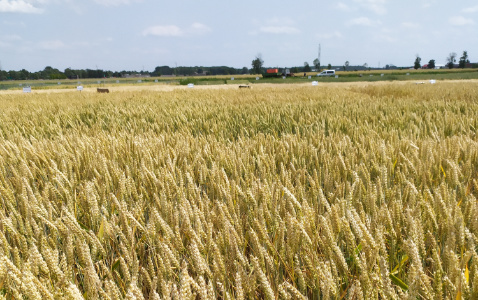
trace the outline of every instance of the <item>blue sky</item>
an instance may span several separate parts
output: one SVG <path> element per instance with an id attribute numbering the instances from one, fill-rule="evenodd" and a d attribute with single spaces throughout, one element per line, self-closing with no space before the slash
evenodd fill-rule
<path id="1" fill-rule="evenodd" d="M 343 65 L 346 60 L 352 65 L 384 66 L 391 63 L 398 66 L 413 65 L 417 53 L 422 59 L 423 64 L 434 58 L 437 64 L 444 64 L 449 53 L 456 52 L 460 57 L 464 50 L 468 50 L 470 61 L 478 62 L 478 2 L 474 0 L 459 0 L 451 2 L 440 0 L 389 0 L 295 1 L 275 0 L 241 1 L 195 0 L 164 1 L 142 0 L 0 0 L 0 60 L 2 69 L 38 71 L 48 65 L 63 70 L 68 67 L 113 70 L 153 70 L 157 66 L 214 66 L 225 65 L 239 68 L 251 66 L 251 62 L 257 54 L 261 54 L 266 66 L 300 66 L 307 61 L 310 65 L 318 55 L 318 45 L 321 44 L 321 64 Z"/>

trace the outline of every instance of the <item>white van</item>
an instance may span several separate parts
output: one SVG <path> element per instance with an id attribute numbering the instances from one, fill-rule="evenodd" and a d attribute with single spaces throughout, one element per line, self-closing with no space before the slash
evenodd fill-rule
<path id="1" fill-rule="evenodd" d="M 335 70 L 325 70 L 320 73 L 316 75 L 318 76 L 335 76 Z"/>

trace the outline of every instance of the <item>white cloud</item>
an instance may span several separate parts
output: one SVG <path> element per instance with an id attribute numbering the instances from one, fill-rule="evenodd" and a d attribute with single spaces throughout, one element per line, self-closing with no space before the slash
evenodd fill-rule
<path id="1" fill-rule="evenodd" d="M 462 10 L 465 13 L 473 13 L 478 12 L 478 5 L 475 6 L 466 8 Z"/>
<path id="2" fill-rule="evenodd" d="M 11 35 L 7 35 L 2 37 L 3 40 L 14 41 L 18 41 L 23 39 L 18 35 L 13 34 Z"/>
<path id="3" fill-rule="evenodd" d="M 389 42 L 390 43 L 394 43 L 398 42 L 398 39 L 396 37 L 383 34 L 381 35 L 379 35 L 378 38 L 383 41 Z"/>
<path id="4" fill-rule="evenodd" d="M 54 40 L 52 41 L 47 41 L 41 42 L 38 44 L 39 48 L 46 50 L 57 50 L 65 48 L 66 46 L 64 43 L 58 40 Z"/>
<path id="5" fill-rule="evenodd" d="M 256 21 L 253 22 L 255 29 L 249 32 L 250 35 L 256 35 L 261 33 L 270 34 L 298 34 L 302 31 L 295 27 L 295 21 L 287 17 L 273 17 L 260 22 Z"/>
<path id="6" fill-rule="evenodd" d="M 182 30 L 177 26 L 173 25 L 159 25 L 157 26 L 153 26 L 148 28 L 143 31 L 143 36 L 151 36 L 170 37 L 178 37 L 183 35 L 184 34 Z"/>
<path id="7" fill-rule="evenodd" d="M 379 21 L 373 21 L 366 17 L 360 17 L 350 20 L 347 24 L 350 26 L 356 25 L 361 26 L 370 26 L 379 25 L 382 23 Z"/>
<path id="8" fill-rule="evenodd" d="M 274 17 L 266 20 L 265 23 L 270 26 L 291 26 L 295 24 L 294 20 L 293 20 L 288 17 Z"/>
<path id="9" fill-rule="evenodd" d="M 175 25 L 164 25 L 152 26 L 145 29 L 142 33 L 143 36 L 173 37 L 192 36 L 208 34 L 207 33 L 212 31 L 210 27 L 201 23 L 196 22 L 185 28 L 181 28 Z"/>
<path id="10" fill-rule="evenodd" d="M 449 22 L 451 25 L 458 26 L 472 25 L 476 23 L 472 20 L 473 19 L 462 17 L 464 16 L 454 16 L 449 18 Z"/>
<path id="11" fill-rule="evenodd" d="M 420 28 L 420 24 L 412 22 L 404 22 L 402 24 L 401 22 L 401 26 L 404 28 L 411 29 L 416 29 Z"/>
<path id="12" fill-rule="evenodd" d="M 387 13 L 387 8 L 386 10 L 385 5 L 387 0 L 353 0 L 358 3 L 363 7 L 376 13 L 382 15 Z"/>
<path id="13" fill-rule="evenodd" d="M 108 6 L 116 6 L 128 4 L 135 2 L 141 2 L 141 0 L 93 0 L 97 3 L 101 5 Z"/>
<path id="14" fill-rule="evenodd" d="M 259 29 L 262 33 L 281 34 L 296 34 L 300 33 L 300 29 L 299 31 L 297 28 L 289 26 L 264 26 Z"/>
<path id="15" fill-rule="evenodd" d="M 317 34 L 316 37 L 319 39 L 324 39 L 341 38 L 342 36 L 342 35 L 339 31 L 335 31 L 330 33 Z"/>
<path id="16" fill-rule="evenodd" d="M 31 3 L 30 2 L 32 1 L 16 0 L 0 0 L 0 13 L 5 12 L 26 13 L 41 13 L 44 11 L 41 9 L 36 7 Z"/>
<path id="17" fill-rule="evenodd" d="M 341 2 L 340 2 L 336 4 L 335 8 L 339 10 L 346 11 L 352 10 L 351 9 L 348 5 Z"/>
<path id="18" fill-rule="evenodd" d="M 211 31 L 211 28 L 201 23 L 200 23 L 197 22 L 193 23 L 187 31 L 192 34 L 197 35 L 202 35 L 207 33 Z"/>

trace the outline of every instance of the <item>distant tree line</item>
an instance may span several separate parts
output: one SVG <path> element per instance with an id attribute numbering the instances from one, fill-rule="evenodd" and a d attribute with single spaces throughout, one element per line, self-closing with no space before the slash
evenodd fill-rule
<path id="1" fill-rule="evenodd" d="M 156 67 L 153 72 L 145 71 L 140 72 L 136 71 L 121 71 L 121 72 L 98 69 L 74 69 L 68 68 L 62 71 L 47 65 L 42 71 L 33 72 L 23 69 L 19 71 L 11 70 L 10 71 L 0 70 L 0 80 L 28 80 L 51 79 L 77 79 L 100 78 L 123 77 L 127 75 L 165 76 L 172 75 L 183 76 L 206 75 L 222 75 L 245 74 L 249 74 L 250 70 L 245 67 L 239 69 L 225 66 L 201 67 L 186 67 L 182 66 L 178 67 L 160 66 Z"/>
<path id="2" fill-rule="evenodd" d="M 461 68 L 465 68 L 470 67 L 474 68 L 478 67 L 478 65 L 476 64 L 471 64 L 469 59 L 468 58 L 468 53 L 467 51 L 463 51 L 463 53 L 459 60 L 459 64 L 456 64 L 457 53 L 453 52 L 452 52 L 447 56 L 446 61 L 447 61 L 446 66 L 450 69 L 452 69 L 456 67 Z M 416 54 L 416 58 L 414 64 L 414 68 L 416 69 L 421 68 L 421 64 L 420 66 L 421 59 L 418 54 Z M 426 66 L 426 67 L 430 69 L 434 69 L 436 65 L 436 63 L 435 59 L 431 59 Z"/>
<path id="3" fill-rule="evenodd" d="M 10 71 L 0 70 L 0 80 L 27 80 L 50 79 L 80 79 L 93 78 L 116 77 L 120 77 L 125 74 L 138 73 L 134 71 L 130 72 L 126 71 L 116 72 L 110 71 L 106 71 L 99 69 L 94 70 L 92 69 L 84 69 L 76 70 L 68 68 L 63 71 L 63 72 L 57 69 L 50 66 L 46 66 L 43 70 L 35 72 L 30 72 L 24 69 L 19 71 L 11 70 Z"/>
<path id="4" fill-rule="evenodd" d="M 219 66 L 205 67 L 201 66 L 189 67 L 182 66 L 174 68 L 167 66 L 157 66 L 154 71 L 149 74 L 152 76 L 169 76 L 173 75 L 182 76 L 207 75 L 224 75 L 245 74 L 249 74 L 250 70 L 246 67 L 241 68 L 239 69 L 231 67 L 223 66 Z"/>

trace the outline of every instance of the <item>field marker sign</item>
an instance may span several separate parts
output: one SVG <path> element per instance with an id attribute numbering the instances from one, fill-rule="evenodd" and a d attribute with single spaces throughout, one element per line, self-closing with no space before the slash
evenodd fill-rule
<path id="1" fill-rule="evenodd" d="M 31 87 L 30 86 L 28 87 L 23 87 L 23 92 L 26 93 L 31 93 Z"/>
<path id="2" fill-rule="evenodd" d="M 318 86 L 318 81 L 313 81 L 312 84 L 312 86 Z"/>
<path id="3" fill-rule="evenodd" d="M 83 86 L 79 85 L 81 86 L 77 86 L 77 90 L 81 92 L 83 90 Z"/>
<path id="4" fill-rule="evenodd" d="M 194 88 L 194 84 L 192 83 L 190 83 L 186 86 L 188 86 L 188 88 Z"/>

